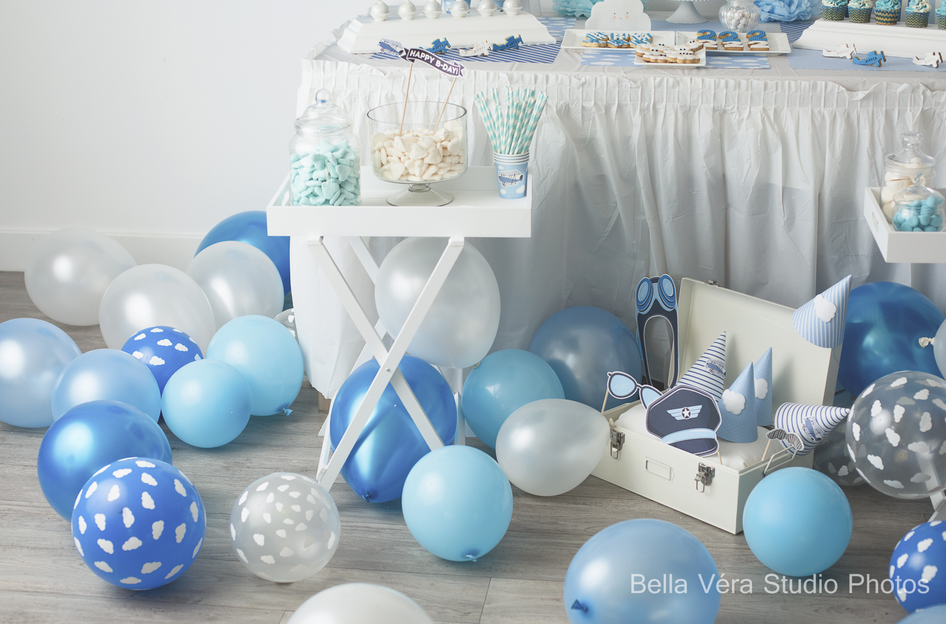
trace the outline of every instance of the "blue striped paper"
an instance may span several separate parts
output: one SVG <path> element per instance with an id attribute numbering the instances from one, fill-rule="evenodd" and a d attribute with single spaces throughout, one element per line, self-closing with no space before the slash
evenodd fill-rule
<path id="1" fill-rule="evenodd" d="M 808 341 L 817 346 L 825 348 L 834 348 L 842 344 L 845 330 L 847 306 L 852 278 L 850 275 L 845 278 L 792 313 L 792 323 L 800 335 Z"/>
<path id="2" fill-rule="evenodd" d="M 776 427 L 795 434 L 800 437 L 805 447 L 804 451 L 798 452 L 799 456 L 806 455 L 848 416 L 850 409 L 835 406 L 811 405 L 792 403 L 785 403 L 779 407 L 775 415 L 774 423 Z M 787 448 L 791 447 L 784 441 L 780 441 Z"/>
<path id="3" fill-rule="evenodd" d="M 708 393 L 717 401 L 722 399 L 725 375 L 726 343 L 726 334 L 724 331 L 680 379 L 677 385 L 685 385 L 702 390 Z"/>

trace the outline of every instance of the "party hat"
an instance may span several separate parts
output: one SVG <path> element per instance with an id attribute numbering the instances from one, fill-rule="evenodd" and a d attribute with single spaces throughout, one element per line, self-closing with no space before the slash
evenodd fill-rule
<path id="1" fill-rule="evenodd" d="M 852 278 L 850 275 L 793 312 L 792 317 L 793 324 L 800 335 L 808 341 L 820 347 L 833 348 L 842 344 L 845 330 L 847 308 Z"/>
<path id="2" fill-rule="evenodd" d="M 772 351 L 770 347 L 753 366 L 756 404 L 757 424 L 764 427 L 773 425 L 773 386 Z"/>
<path id="3" fill-rule="evenodd" d="M 774 423 L 776 427 L 799 436 L 805 447 L 804 451 L 798 453 L 799 456 L 808 454 L 819 443 L 840 423 L 846 418 L 850 410 L 842 407 L 818 405 L 808 405 L 793 403 L 785 403 L 779 407 L 775 414 Z"/>
<path id="4" fill-rule="evenodd" d="M 677 385 L 685 385 L 708 392 L 717 401 L 722 399 L 725 374 L 726 342 L 726 335 L 724 331 L 680 379 Z"/>
<path id="5" fill-rule="evenodd" d="M 717 432 L 717 437 L 731 442 L 744 443 L 754 442 L 758 437 L 757 414 L 757 405 L 755 397 L 755 378 L 751 362 L 737 378 L 730 387 L 723 392 L 722 399 L 718 401 L 718 405 L 721 417 L 721 424 Z"/>

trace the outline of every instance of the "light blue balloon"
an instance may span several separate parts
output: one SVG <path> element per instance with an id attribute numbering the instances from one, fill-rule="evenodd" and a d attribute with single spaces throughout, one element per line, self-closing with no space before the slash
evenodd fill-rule
<path id="1" fill-rule="evenodd" d="M 286 327 L 275 319 L 258 315 L 245 315 L 229 321 L 216 332 L 208 347 L 206 357 L 228 363 L 239 371 L 249 384 L 251 400 L 250 414 L 261 416 L 272 415 L 283 411 L 291 405 L 300 391 L 304 372 L 303 358 L 299 344 Z"/>
<path id="2" fill-rule="evenodd" d="M 766 476 L 750 493 L 743 511 L 743 531 L 750 549 L 760 562 L 776 572 L 788 576 L 801 577 L 821 573 L 838 561 L 845 551 L 852 535 L 853 521 L 850 505 L 842 489 L 827 476 L 815 470 L 802 467 L 788 467 Z"/>
<path id="3" fill-rule="evenodd" d="M 614 524 L 595 534 L 579 549 L 567 569 L 564 586 L 564 606 L 569 619 L 574 624 L 650 624 L 663 623 L 684 624 L 713 624 L 720 606 L 721 596 L 716 583 L 719 579 L 718 570 L 709 552 L 697 538 L 687 531 L 671 523 L 653 519 L 634 519 Z"/>
<path id="4" fill-rule="evenodd" d="M 162 398 L 162 406 L 165 422 L 170 430 L 185 443 L 198 447 L 211 448 L 225 445 L 237 437 L 245 429 L 250 417 L 250 389 L 244 377 L 236 368 L 222 361 L 206 359 L 192 362 L 182 367 L 167 381 Z"/>
<path id="5" fill-rule="evenodd" d="M 417 462 L 405 481 L 402 498 L 402 511 L 408 529 L 421 546 L 440 558 L 453 561 L 474 561 L 491 551 L 503 538 L 511 521 L 513 506 L 511 486 L 500 466 L 484 452 L 468 446 L 446 446 L 430 452 Z"/>
<path id="6" fill-rule="evenodd" d="M 545 399 L 565 399 L 564 390 L 560 381 L 551 366 L 537 355 L 528 351 L 516 349 L 508 349 L 495 352 L 484 358 L 469 374 L 464 384 L 461 404 L 464 416 L 474 434 L 485 444 L 494 449 L 499 430 L 508 417 L 520 407 L 535 401 Z"/>
<path id="7" fill-rule="evenodd" d="M 83 354 L 71 361 L 63 370 L 53 390 L 51 402 L 53 419 L 58 419 L 69 409 L 86 402 L 96 400 L 119 401 L 135 407 L 144 412 L 158 423 L 161 411 L 161 392 L 154 376 L 146 365 L 130 354 L 114 349 L 97 349 Z"/>
<path id="8" fill-rule="evenodd" d="M 49 427 L 40 445 L 37 462 L 38 479 L 44 496 L 55 511 L 65 519 L 70 520 L 77 495 L 91 475 L 110 462 L 130 456 L 148 457 L 171 463 L 171 449 L 165 433 L 157 423 L 137 408 L 119 401 L 88 401 L 71 409 Z"/>
<path id="9" fill-rule="evenodd" d="M 941 624 L 946 621 L 946 604 L 931 607 L 915 612 L 904 619 L 900 620 L 898 624 Z"/>
<path id="10" fill-rule="evenodd" d="M 53 422 L 51 403 L 52 392 L 61 373 L 68 363 L 82 354 L 76 343 L 62 330 L 43 320 L 28 318 L 19 318 L 0 323 L 0 398 L 0 421 L 19 427 L 47 427 Z"/>
<path id="11" fill-rule="evenodd" d="M 641 380 L 642 364 L 640 350 L 635 337 L 623 322 L 612 313 L 589 305 L 563 309 L 545 321 L 536 332 L 530 344 L 529 351 L 538 355 L 548 362 L 561 381 L 566 399 L 580 402 L 600 410 L 605 399 L 609 372 L 621 371 Z M 636 396 L 620 400 L 608 397 L 607 409 L 633 401 Z"/>
<path id="12" fill-rule="evenodd" d="M 289 294 L 291 287 L 289 249 L 290 241 L 288 236 L 268 236 L 266 211 L 247 211 L 232 215 L 226 218 L 213 227 L 205 236 L 198 247 L 195 256 L 208 247 L 216 243 L 226 241 L 238 241 L 247 243 L 263 251 L 275 264 L 280 274 L 285 292 Z"/>

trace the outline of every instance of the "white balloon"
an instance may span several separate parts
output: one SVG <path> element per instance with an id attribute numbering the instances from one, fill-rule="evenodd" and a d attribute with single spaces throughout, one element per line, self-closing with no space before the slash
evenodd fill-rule
<path id="1" fill-rule="evenodd" d="M 25 270 L 25 284 L 29 296 L 38 309 L 52 319 L 68 325 L 85 326 L 98 324 L 100 302 L 110 283 L 123 272 L 135 266 L 136 262 L 129 252 L 117 242 L 104 234 L 85 228 L 67 228 L 51 233 L 40 240 L 30 252 Z"/>
<path id="2" fill-rule="evenodd" d="M 940 376 L 946 378 L 946 321 L 944 321 L 939 328 L 934 339 L 933 346 L 935 362 L 940 370 Z"/>
<path id="3" fill-rule="evenodd" d="M 147 264 L 134 267 L 119 275 L 108 288 L 103 296 L 99 312 L 100 328 L 107 347 L 120 350 L 129 337 L 142 329 L 160 325 L 173 327 L 182 331 L 191 337 L 205 354 L 216 328 L 212 310 L 206 295 L 197 283 L 185 273 L 173 267 L 157 264 Z"/>
<path id="4" fill-rule="evenodd" d="M 544 399 L 524 405 L 511 414 L 502 425 L 497 436 L 495 449 L 498 462 L 512 484 L 529 493 L 540 496 L 554 496 L 570 491 L 585 480 L 598 463 L 607 448 L 610 427 L 606 418 L 596 410 L 582 403 L 565 399 Z"/>
<path id="5" fill-rule="evenodd" d="M 488 354 L 498 332 L 500 316 L 500 296 L 498 282 L 489 264 L 479 251 L 467 243 L 464 247 L 438 295 L 408 348 L 411 354 L 434 365 L 464 368 L 475 364 Z M 445 248 L 445 239 L 411 238 L 401 242 L 390 251 L 380 265 L 375 292 L 378 313 L 388 331 L 394 334 L 399 333 Z"/>
<path id="6" fill-rule="evenodd" d="M 281 277 L 273 261 L 261 250 L 247 243 L 238 241 L 226 241 L 211 245 L 199 252 L 191 261 L 186 272 L 204 291 L 212 308 L 217 329 L 236 317 L 253 314 L 273 318 L 282 311 L 285 295 Z"/>
<path id="7" fill-rule="evenodd" d="M 427 613 L 409 597 L 395 590 L 383 586 L 366 583 L 348 583 L 326 589 L 313 596 L 300 606 L 290 618 L 286 624 L 376 624 L 381 621 L 387 624 L 433 624 L 433 621 Z"/>

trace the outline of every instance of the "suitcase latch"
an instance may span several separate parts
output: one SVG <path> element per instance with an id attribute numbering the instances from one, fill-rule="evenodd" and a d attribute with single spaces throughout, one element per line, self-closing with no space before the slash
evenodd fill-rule
<path id="1" fill-rule="evenodd" d="M 698 471 L 695 478 L 695 486 L 697 491 L 701 493 L 705 491 L 705 487 L 711 483 L 715 475 L 715 468 L 701 463 L 698 466 Z"/>
<path id="2" fill-rule="evenodd" d="M 612 458 L 617 459 L 625 440 L 625 434 L 614 429 L 611 429 L 610 434 L 610 454 Z"/>

